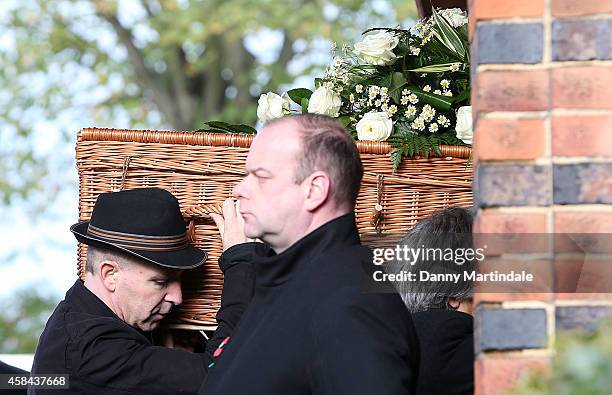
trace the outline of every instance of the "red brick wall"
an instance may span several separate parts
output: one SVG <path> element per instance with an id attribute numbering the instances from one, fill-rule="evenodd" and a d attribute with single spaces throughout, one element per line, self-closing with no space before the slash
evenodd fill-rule
<path id="1" fill-rule="evenodd" d="M 612 0 L 606 0 L 469 0 L 469 7 L 472 48 L 472 100 L 475 130 L 474 143 L 475 183 L 474 196 L 479 209 L 474 232 L 487 233 L 612 233 Z M 551 367 L 552 349 L 557 332 L 573 326 L 565 317 L 578 311 L 586 311 L 585 316 L 594 320 L 612 312 L 612 294 L 576 293 L 476 294 L 476 393 L 481 395 L 502 394 L 512 388 L 521 373 L 530 368 L 547 369 Z M 583 275 L 589 270 L 596 276 L 612 276 L 605 268 L 580 266 Z"/>

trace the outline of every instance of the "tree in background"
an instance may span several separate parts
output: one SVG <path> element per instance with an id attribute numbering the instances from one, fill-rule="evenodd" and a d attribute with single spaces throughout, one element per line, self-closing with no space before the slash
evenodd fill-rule
<path id="1" fill-rule="evenodd" d="M 34 353 L 41 333 L 51 312 L 55 306 L 57 302 L 55 298 L 44 296 L 39 293 L 35 290 L 23 290 L 10 300 L 3 300 L 0 304 L 0 310 L 3 312 L 0 315 L 0 353 L 6 354 L 17 353 Z"/>
<path id="2" fill-rule="evenodd" d="M 198 129 L 204 121 L 213 120 L 254 124 L 256 100 L 261 92 L 276 90 L 328 63 L 329 41 L 353 42 L 363 30 L 375 26 L 389 26 L 416 16 L 415 2 L 399 0 L 258 0 L 183 0 L 14 0 L 3 5 L 5 15 L 0 18 L 0 28 L 4 37 L 0 42 L 0 140 L 11 141 L 11 150 L 0 148 L 0 194 L 7 203 L 15 196 L 24 197 L 39 185 L 45 174 L 44 159 L 32 154 L 32 136 L 49 122 L 65 119 L 80 120 L 80 126 L 134 127 L 185 130 Z M 76 130 L 63 130 L 67 140 L 71 139 Z"/>

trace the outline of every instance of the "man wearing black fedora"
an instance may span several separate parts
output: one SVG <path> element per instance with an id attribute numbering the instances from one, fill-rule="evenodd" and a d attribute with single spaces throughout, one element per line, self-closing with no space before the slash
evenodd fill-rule
<path id="1" fill-rule="evenodd" d="M 97 394 L 181 394 L 196 393 L 207 372 L 214 351 L 224 339 L 230 335 L 252 295 L 253 279 L 251 255 L 256 243 L 247 243 L 233 203 L 229 200 L 224 203 L 224 219 L 216 218 L 217 223 L 224 222 L 224 252 L 218 261 L 225 278 L 220 310 L 217 315 L 218 328 L 214 336 L 207 344 L 203 353 L 193 353 L 179 349 L 156 346 L 151 339 L 151 332 L 174 307 L 182 302 L 180 278 L 184 270 L 195 268 L 203 264 L 206 258 L 205 252 L 190 245 L 177 199 L 170 192 L 157 188 L 143 188 L 99 195 L 89 221 L 77 223 L 70 228 L 79 242 L 88 244 L 85 279 L 76 281 L 50 317 L 39 341 L 32 370 L 33 374 L 68 374 L 70 393 Z M 48 390 L 30 389 L 30 393 L 46 393 Z"/>

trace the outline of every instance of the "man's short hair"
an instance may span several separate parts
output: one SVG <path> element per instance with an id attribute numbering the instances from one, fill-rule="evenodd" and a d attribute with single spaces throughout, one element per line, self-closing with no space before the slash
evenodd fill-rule
<path id="1" fill-rule="evenodd" d="M 132 257 L 129 255 L 113 249 L 102 248 L 89 245 L 87 249 L 86 265 L 85 268 L 87 272 L 94 274 L 97 269 L 97 265 L 101 262 L 107 260 L 111 260 L 116 262 L 121 265 L 140 261 L 136 258 Z"/>
<path id="2" fill-rule="evenodd" d="M 297 159 L 297 164 L 294 174 L 294 183 L 299 184 L 311 174 L 316 171 L 323 171 L 329 176 L 331 183 L 330 196 L 338 205 L 348 205 L 352 210 L 356 203 L 363 174 L 363 168 L 359 153 L 355 143 L 340 122 L 328 116 L 316 114 L 301 114 L 288 116 L 271 121 L 268 125 L 288 121 L 295 121 L 298 126 L 298 130 L 301 136 L 301 153 Z"/>

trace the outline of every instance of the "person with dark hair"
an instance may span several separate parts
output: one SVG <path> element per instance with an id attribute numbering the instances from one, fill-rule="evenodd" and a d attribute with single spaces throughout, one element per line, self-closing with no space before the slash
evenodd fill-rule
<path id="1" fill-rule="evenodd" d="M 476 270 L 475 259 L 466 259 L 465 251 L 473 249 L 472 238 L 472 215 L 468 209 L 456 207 L 439 211 L 420 221 L 398 244 L 403 248 L 421 250 L 417 261 L 399 260 L 388 263 L 387 270 L 392 273 L 408 272 L 417 274 L 415 278 L 422 278 L 424 281 L 402 281 L 395 284 L 407 308 L 411 312 L 418 336 L 420 348 L 419 374 L 417 379 L 416 394 L 425 395 L 445 395 L 474 394 L 474 359 L 473 320 L 471 313 L 472 284 L 462 273 Z M 421 271 L 435 275 L 460 274 L 457 281 L 428 281 L 419 275 Z"/>
<path id="2" fill-rule="evenodd" d="M 154 345 L 151 331 L 157 328 L 174 307 L 182 303 L 181 276 L 185 271 L 202 265 L 207 257 L 205 252 L 189 244 L 186 228 L 177 199 L 168 191 L 156 187 L 101 194 L 97 199 L 90 220 L 73 225 L 71 229 L 78 241 L 88 245 L 85 279 L 76 281 L 50 317 L 40 338 L 34 358 L 32 374 L 67 374 L 69 388 L 62 392 L 78 394 L 192 394 L 197 392 L 213 359 L 212 354 L 222 341 L 231 334 L 252 295 L 253 281 L 251 258 L 256 243 L 247 243 L 233 202 L 227 199 L 223 208 L 224 218 L 214 216 L 215 222 L 222 225 L 224 251 L 218 262 L 225 277 L 220 309 L 217 315 L 218 328 L 201 353 Z M 55 389 L 29 388 L 29 394 L 56 393 Z M 168 337 L 164 344 L 170 346 L 175 339 Z"/>
<path id="3" fill-rule="evenodd" d="M 323 115 L 305 114 L 277 119 L 265 125 L 253 141 L 246 162 L 246 177 L 234 188 L 234 196 L 239 200 L 247 237 L 260 239 L 269 245 L 269 251 L 259 251 L 255 258 L 256 282 L 254 296 L 236 330 L 211 369 L 199 394 L 411 394 L 417 369 L 418 345 L 411 319 L 397 294 L 367 293 L 363 292 L 364 264 L 372 264 L 371 254 L 360 243 L 355 221 L 354 210 L 363 171 L 359 153 L 353 140 L 336 120 Z"/>

